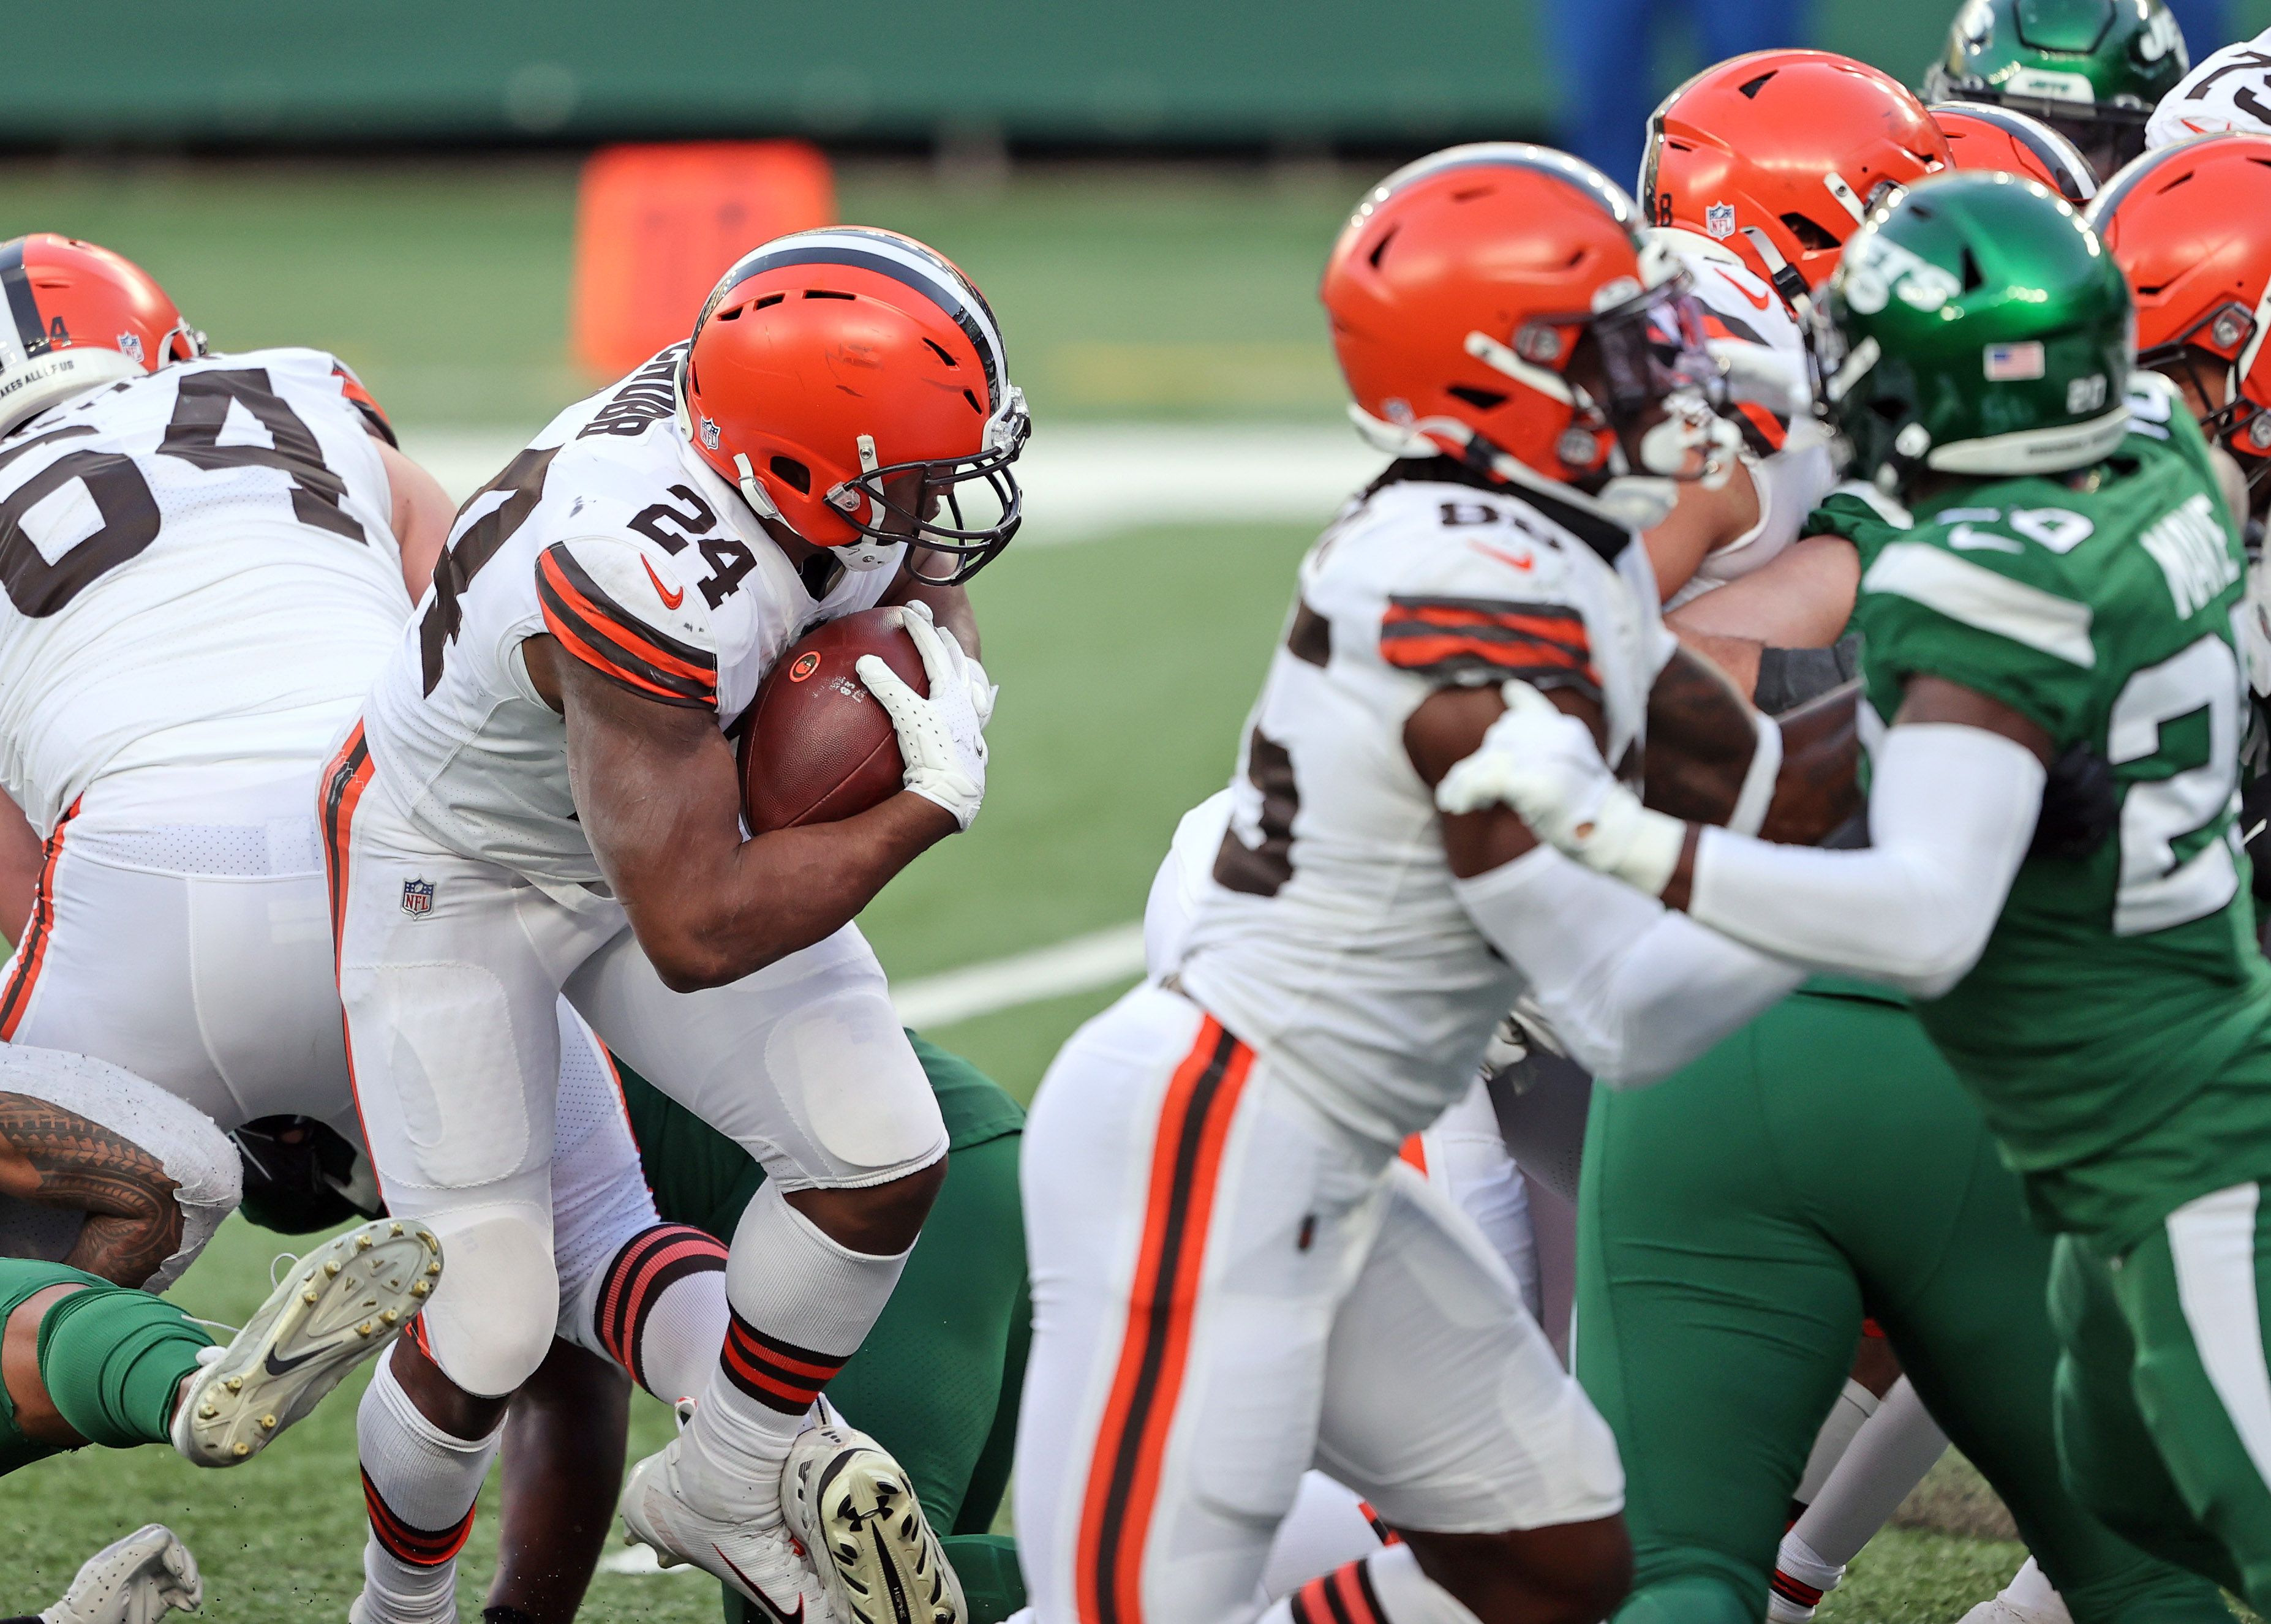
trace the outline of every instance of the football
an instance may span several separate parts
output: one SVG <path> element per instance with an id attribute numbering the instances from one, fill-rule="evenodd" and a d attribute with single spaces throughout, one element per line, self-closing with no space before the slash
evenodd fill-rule
<path id="1" fill-rule="evenodd" d="M 848 818 L 877 804 L 903 787 L 904 764 L 890 717 L 857 674 L 856 663 L 864 655 L 875 654 L 920 694 L 927 694 L 927 676 L 913 639 L 896 623 L 896 611 L 878 607 L 845 616 L 815 628 L 785 653 L 761 685 L 738 744 L 745 814 L 752 833 Z"/>

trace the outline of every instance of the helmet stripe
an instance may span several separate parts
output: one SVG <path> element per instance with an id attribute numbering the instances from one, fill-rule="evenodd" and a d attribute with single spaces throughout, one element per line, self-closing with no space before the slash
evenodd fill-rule
<path id="1" fill-rule="evenodd" d="M 1613 182 L 1583 161 L 1551 148 L 1521 142 L 1482 142 L 1453 146 L 1424 157 L 1395 172 L 1367 193 L 1358 212 L 1360 216 L 1394 194 L 1419 181 L 1456 170 L 1478 168 L 1516 168 L 1548 175 L 1582 191 L 1621 225 L 1632 229 L 1641 224 L 1635 205 Z"/>
<path id="2" fill-rule="evenodd" d="M 1006 354 L 990 310 L 971 284 L 953 272 L 944 261 L 914 252 L 893 237 L 841 228 L 796 235 L 748 254 L 721 279 L 703 314 L 704 322 L 723 294 L 748 279 L 778 268 L 803 264 L 838 264 L 875 272 L 922 294 L 957 324 L 978 354 L 988 389 L 988 411 L 1001 407 L 1006 385 Z"/>
<path id="3" fill-rule="evenodd" d="M 41 320 L 24 263 L 26 239 L 19 237 L 0 245 L 0 290 L 4 290 L 23 360 L 46 352 L 50 348 L 46 329 Z"/>

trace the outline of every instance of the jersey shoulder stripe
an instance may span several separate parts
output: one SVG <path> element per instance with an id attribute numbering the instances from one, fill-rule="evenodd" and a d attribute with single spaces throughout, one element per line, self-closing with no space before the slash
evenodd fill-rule
<path id="1" fill-rule="evenodd" d="M 1381 624 L 1381 653 L 1389 666 L 1441 682 L 1514 678 L 1578 687 L 1597 697 L 1600 687 L 1585 622 L 1578 609 L 1561 604 L 1450 597 L 1390 596 Z"/>
<path id="2" fill-rule="evenodd" d="M 1922 540 L 1895 542 L 1883 548 L 1863 576 L 1862 594 L 1882 594 L 1909 599 L 1957 623 L 2022 644 L 2085 670 L 2095 667 L 2097 655 L 2091 637 L 2092 613 L 2089 605 L 2012 578 Z"/>
<path id="3" fill-rule="evenodd" d="M 679 641 L 642 622 L 603 590 L 564 543 L 555 543 L 539 557 L 537 577 L 540 604 L 547 630 L 576 658 L 635 692 L 674 705 L 715 710 L 717 702 L 717 664 L 714 653 Z"/>
<path id="4" fill-rule="evenodd" d="M 334 361 L 332 372 L 344 399 L 356 409 L 371 432 L 391 447 L 399 451 L 399 442 L 385 412 L 354 372 L 343 361 Z"/>

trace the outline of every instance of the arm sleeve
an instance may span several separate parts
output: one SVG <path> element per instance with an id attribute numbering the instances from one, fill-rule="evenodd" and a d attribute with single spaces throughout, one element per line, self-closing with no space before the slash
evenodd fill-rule
<path id="1" fill-rule="evenodd" d="M 624 539 L 594 537 L 555 543 L 540 555 L 536 568 L 538 595 L 546 628 L 569 654 L 635 693 L 662 704 L 716 711 L 719 660 L 700 593 L 690 591 L 667 556 Z"/>
<path id="2" fill-rule="evenodd" d="M 1657 902 L 1543 846 L 1498 868 L 1454 883 L 1455 894 L 1483 935 L 1524 975 L 1559 1038 L 1598 1081 L 1613 1087 L 1637 1087 L 1661 1080 L 1746 1024 L 1796 987 L 1806 972 L 1720 936 Z"/>
<path id="3" fill-rule="evenodd" d="M 2046 773 L 2035 754 L 2012 740 L 1966 725 L 1911 724 L 1894 727 L 1874 756 L 1869 808 L 1872 846 L 1855 852 L 1778 846 L 1713 828 L 1702 831 L 1695 860 L 1690 916 L 1716 931 L 1811 970 L 1848 973 L 1888 982 L 1923 997 L 1939 997 L 1967 972 L 1983 950 L 2031 839 Z"/>

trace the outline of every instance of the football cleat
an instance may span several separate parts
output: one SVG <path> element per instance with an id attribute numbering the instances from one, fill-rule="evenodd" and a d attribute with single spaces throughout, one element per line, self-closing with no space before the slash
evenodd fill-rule
<path id="1" fill-rule="evenodd" d="M 823 1406 L 827 1419 L 798 1437 L 783 1468 L 782 1501 L 788 1525 L 804 1545 L 844 1624 L 966 1624 L 967 1606 L 960 1583 L 928 1523 L 905 1470 L 882 1447 Z"/>
<path id="2" fill-rule="evenodd" d="M 629 1475 L 617 1508 L 629 1543 L 649 1546 L 665 1568 L 691 1563 L 722 1581 L 750 1603 L 765 1624 L 843 1624 L 815 1569 L 782 1521 L 762 1524 L 741 1516 L 711 1517 L 688 1503 L 679 1485 L 682 1434 L 659 1452 L 637 1464 Z M 681 1405 L 681 1422 L 691 1404 Z"/>
<path id="3" fill-rule="evenodd" d="M 349 1230 L 298 1262 L 231 1343 L 200 1355 L 201 1368 L 188 1382 L 171 1421 L 172 1443 L 191 1463 L 211 1468 L 241 1464 L 309 1413 L 353 1368 L 383 1351 L 406 1328 L 442 1275 L 441 1247 L 433 1231 L 413 1218 L 386 1218 Z"/>

